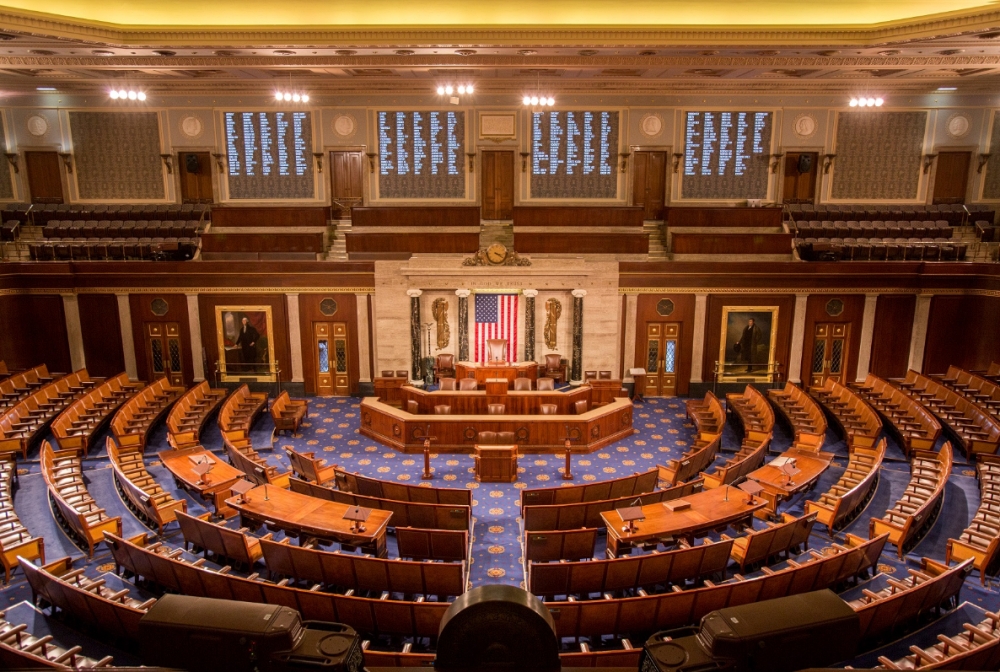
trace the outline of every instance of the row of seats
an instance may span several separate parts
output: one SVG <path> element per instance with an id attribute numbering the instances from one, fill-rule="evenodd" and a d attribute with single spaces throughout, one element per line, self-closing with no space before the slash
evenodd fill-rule
<path id="1" fill-rule="evenodd" d="M 29 209 L 16 211 L 17 218 L 24 220 L 25 213 L 36 226 L 44 226 L 53 220 L 80 220 L 89 221 L 112 220 L 194 220 L 199 221 L 209 218 L 210 206 L 203 204 L 138 204 L 134 205 L 126 204 L 95 205 L 85 204 L 35 204 Z"/>
<path id="2" fill-rule="evenodd" d="M 423 487 L 427 484 L 411 485 L 406 483 L 386 481 L 343 470 L 335 467 L 335 480 L 337 489 L 343 492 L 404 502 L 414 502 L 466 506 L 472 508 L 472 491 L 464 488 Z"/>
<path id="3" fill-rule="evenodd" d="M 927 407 L 938 417 L 947 424 L 958 438 L 966 455 L 970 456 L 981 453 L 995 454 L 1000 446 L 1000 422 L 980 406 L 952 389 L 930 378 L 911 369 L 903 380 L 896 382 L 900 387 Z"/>
<path id="4" fill-rule="evenodd" d="M 271 405 L 270 412 L 276 432 L 287 432 L 296 433 L 308 414 L 308 400 L 292 400 L 287 391 L 282 391 Z"/>
<path id="5" fill-rule="evenodd" d="M 801 388 L 788 381 L 782 390 L 769 389 L 766 394 L 786 418 L 794 431 L 794 441 L 793 448 L 815 452 L 821 449 L 824 441 L 827 424 L 824 413 L 814 400 Z"/>
<path id="6" fill-rule="evenodd" d="M 192 259 L 198 251 L 198 238 L 131 238 L 75 239 L 52 239 L 38 243 L 32 242 L 28 244 L 29 258 L 34 261 L 72 261 L 163 260 L 184 261 Z"/>
<path id="7" fill-rule="evenodd" d="M 33 390 L 54 380 L 54 376 L 49 372 L 45 363 L 25 371 L 11 374 L 4 365 L 4 374 L 8 376 L 0 381 L 0 410 L 13 407 L 23 397 L 27 396 Z"/>
<path id="8" fill-rule="evenodd" d="M 764 396 L 753 386 L 747 385 L 743 393 L 730 393 L 726 395 L 727 407 L 740 421 L 743 426 L 744 434 L 740 447 L 734 456 L 717 465 L 712 472 L 702 472 L 705 488 L 711 488 L 736 484 L 745 479 L 747 475 L 762 466 L 773 436 L 774 418 L 773 409 Z"/>
<path id="9" fill-rule="evenodd" d="M 328 465 L 325 459 L 316 457 L 314 451 L 298 451 L 286 446 L 285 450 L 288 455 L 292 472 L 300 479 L 320 485 L 325 485 L 334 481 L 337 465 Z"/>
<path id="10" fill-rule="evenodd" d="M 986 410 L 995 418 L 1000 419 L 1000 384 L 983 376 L 950 365 L 947 371 L 943 376 L 936 377 L 939 381 Z"/>
<path id="11" fill-rule="evenodd" d="M 880 239 L 886 238 L 951 239 L 953 235 L 953 229 L 946 220 L 926 221 L 915 220 L 911 221 L 855 220 L 799 220 L 785 223 L 784 228 L 799 238 L 833 238 Z"/>
<path id="12" fill-rule="evenodd" d="M 793 551 L 808 547 L 808 539 L 818 516 L 807 511 L 804 516 L 798 517 L 784 513 L 779 522 L 767 522 L 763 529 L 755 530 L 751 529 L 750 534 L 733 539 L 732 559 L 737 563 L 740 573 L 764 564 L 783 555 L 787 561 Z M 727 538 L 726 534 L 722 536 L 723 540 Z"/>
<path id="13" fill-rule="evenodd" d="M 176 520 L 176 513 L 187 511 L 187 502 L 183 499 L 175 499 L 172 494 L 163 489 L 159 482 L 147 472 L 140 447 L 135 446 L 119 448 L 112 437 L 108 437 L 106 445 L 108 454 L 111 460 L 116 486 L 131 509 L 143 520 L 163 534 L 164 526 Z"/>
<path id="14" fill-rule="evenodd" d="M 0 665 L 8 669 L 44 669 L 49 668 L 78 670 L 109 667 L 113 661 L 112 655 L 101 658 L 87 657 L 80 646 L 59 646 L 63 642 L 55 643 L 51 635 L 36 636 L 30 632 L 26 623 L 15 624 L 7 620 L 7 612 L 0 612 Z"/>
<path id="15" fill-rule="evenodd" d="M 848 445 L 852 447 L 859 446 L 870 448 L 875 445 L 882 431 L 882 422 L 876 412 L 854 391 L 828 376 L 822 386 L 809 387 L 809 393 L 820 402 L 842 426 Z"/>
<path id="16" fill-rule="evenodd" d="M 852 388 L 887 419 L 894 428 L 907 455 L 911 455 L 916 450 L 931 450 L 935 445 L 943 429 L 936 418 L 921 404 L 895 386 L 869 372 L 863 383 L 849 383 Z"/>
<path id="17" fill-rule="evenodd" d="M 58 443 L 60 450 L 75 449 L 87 453 L 97 432 L 119 407 L 138 390 L 141 384 L 130 382 L 127 373 L 123 372 L 116 376 L 108 378 L 71 404 L 51 423 L 50 428 Z"/>
<path id="18" fill-rule="evenodd" d="M 786 217 L 791 220 L 834 219 L 879 220 L 932 220 L 945 219 L 953 226 L 958 226 L 968 219 L 994 221 L 996 217 L 995 206 L 985 204 L 964 206 L 959 204 L 920 205 L 871 204 L 788 204 L 786 208 Z"/>
<path id="19" fill-rule="evenodd" d="M 958 241 L 949 242 L 927 238 L 922 240 L 902 238 L 871 239 L 835 238 L 830 239 L 816 238 L 807 238 L 796 241 L 795 248 L 801 260 L 808 261 L 839 261 L 843 260 L 862 261 L 960 261 L 965 259 L 968 249 L 968 244 Z"/>
<path id="20" fill-rule="evenodd" d="M 0 453 L 20 452 L 26 459 L 29 446 L 47 429 L 55 418 L 72 403 L 75 398 L 94 386 L 96 381 L 92 380 L 84 368 L 38 388 L 30 394 L 20 399 L 17 404 L 3 412 L 0 418 Z"/>
<path id="21" fill-rule="evenodd" d="M 642 473 L 636 473 L 615 479 L 560 487 L 525 489 L 521 490 L 520 501 L 522 512 L 526 506 L 578 503 L 604 500 L 637 495 L 653 492 L 657 487 L 658 474 L 655 468 Z"/>
<path id="22" fill-rule="evenodd" d="M 986 670 L 1000 668 L 1000 614 L 985 611 L 980 622 L 966 622 L 957 634 L 949 635 L 942 633 L 938 635 L 934 644 L 925 647 L 911 646 L 909 655 L 893 660 L 885 656 L 879 656 L 880 668 L 892 670 L 940 669 Z"/>
<path id="23" fill-rule="evenodd" d="M 805 511 L 817 514 L 819 522 L 827 526 L 830 536 L 860 515 L 873 493 L 878 481 L 879 471 L 886 452 L 886 440 L 882 439 L 873 449 L 860 445 L 852 446 L 848 465 L 838 481 L 825 492 L 815 501 L 810 500 L 805 503 Z"/>
<path id="24" fill-rule="evenodd" d="M 289 485 L 290 472 L 279 472 L 277 467 L 268 464 L 266 460 L 254 449 L 250 437 L 231 436 L 223 435 L 223 444 L 231 465 L 243 472 L 248 480 L 257 485 L 262 485 L 266 484 L 287 489 Z"/>
<path id="25" fill-rule="evenodd" d="M 703 400 L 691 399 L 686 401 L 687 415 L 695 425 L 696 433 L 689 449 L 676 459 L 669 459 L 666 465 L 657 465 L 659 480 L 670 486 L 692 479 L 712 464 L 721 445 L 722 433 L 725 422 L 725 412 L 720 402 L 713 393 L 707 391 Z"/>
<path id="26" fill-rule="evenodd" d="M 51 220 L 43 229 L 43 237 L 47 239 L 66 238 L 85 238 L 89 239 L 116 238 L 195 237 L 199 231 L 199 222 L 195 220 L 102 220 L 96 221 L 74 220 Z"/>
<path id="27" fill-rule="evenodd" d="M 140 451 L 144 449 L 149 431 L 156 422 L 186 390 L 182 387 L 173 387 L 165 375 L 144 388 L 127 401 L 116 414 L 111 424 L 115 440 L 120 447 L 137 447 Z"/>
<path id="28" fill-rule="evenodd" d="M 980 491 L 980 506 L 969 524 L 957 539 L 952 538 L 948 539 L 946 550 L 946 562 L 950 564 L 953 560 L 960 561 L 972 558 L 974 566 L 980 573 L 981 584 L 985 586 L 987 573 L 996 569 L 995 562 L 1000 555 L 1000 456 L 988 455 L 980 455 L 977 471 Z"/>
<path id="29" fill-rule="evenodd" d="M 171 442 L 174 446 L 179 446 L 198 443 L 203 426 L 209 416 L 221 406 L 227 394 L 227 390 L 223 388 L 211 388 L 207 381 L 203 381 L 190 389 L 179 398 L 171 410 L 166 421 L 168 432 L 173 435 Z"/>
<path id="30" fill-rule="evenodd" d="M 237 438 L 241 437 L 246 438 L 258 415 L 266 408 L 268 396 L 266 392 L 251 393 L 247 384 L 243 384 L 234 391 L 225 401 L 219 410 L 218 419 L 218 424 L 223 435 Z"/>
<path id="31" fill-rule="evenodd" d="M 530 391 L 534 389 L 538 391 L 553 391 L 555 388 L 555 379 L 548 377 L 542 377 L 534 381 L 526 377 L 514 378 L 513 385 L 513 391 Z M 478 388 L 477 380 L 473 377 L 458 380 L 452 377 L 442 377 L 439 382 L 439 389 L 442 391 L 476 391 Z"/>
<path id="32" fill-rule="evenodd" d="M 44 541 L 41 537 L 34 537 L 20 521 L 14 508 L 12 493 L 16 471 L 16 462 L 11 456 L 0 458 L 0 562 L 3 566 L 5 574 L 5 582 L 9 583 L 12 571 L 17 567 L 17 557 L 21 556 L 29 560 L 39 560 L 45 564 Z"/>

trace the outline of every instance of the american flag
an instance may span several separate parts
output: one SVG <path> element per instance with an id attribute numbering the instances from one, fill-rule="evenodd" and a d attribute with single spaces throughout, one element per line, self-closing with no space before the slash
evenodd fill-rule
<path id="1" fill-rule="evenodd" d="M 475 294 L 475 362 L 488 362 L 488 352 L 487 343 L 488 339 L 505 338 L 508 342 L 507 361 L 517 361 L 517 336 L 518 294 Z"/>

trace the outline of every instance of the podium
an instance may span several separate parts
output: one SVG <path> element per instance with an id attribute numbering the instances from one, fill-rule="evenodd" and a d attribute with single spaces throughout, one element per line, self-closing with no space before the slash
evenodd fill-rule
<path id="1" fill-rule="evenodd" d="M 477 482 L 515 482 L 517 478 L 517 460 L 518 454 L 516 445 L 502 446 L 494 446 L 476 445 L 474 457 L 475 467 L 475 478 Z"/>

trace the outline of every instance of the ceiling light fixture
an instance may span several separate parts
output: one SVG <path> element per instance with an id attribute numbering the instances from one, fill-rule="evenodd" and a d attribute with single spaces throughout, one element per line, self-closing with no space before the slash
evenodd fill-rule
<path id="1" fill-rule="evenodd" d="M 301 94 L 297 92 L 279 91 L 275 91 L 275 100 L 281 102 L 309 103 L 311 97 L 307 94 Z"/>
<path id="2" fill-rule="evenodd" d="M 449 96 L 449 102 L 454 105 L 460 104 L 460 95 L 472 95 L 474 92 L 474 86 L 471 84 L 460 84 L 456 86 L 451 84 L 439 85 L 435 88 L 438 96 Z"/>
<path id="3" fill-rule="evenodd" d="M 938 86 L 937 91 L 956 91 L 958 87 L 939 87 Z"/>
<path id="4" fill-rule="evenodd" d="M 861 97 L 851 98 L 848 105 L 853 108 L 856 107 L 881 107 L 884 103 L 884 99 L 881 97 L 871 97 L 859 96 Z"/>
<path id="5" fill-rule="evenodd" d="M 145 101 L 147 97 L 146 93 L 142 91 L 130 90 L 123 89 L 117 90 L 113 89 L 109 91 L 109 97 L 113 100 L 119 100 L 123 101 L 127 100 L 132 101 Z"/>

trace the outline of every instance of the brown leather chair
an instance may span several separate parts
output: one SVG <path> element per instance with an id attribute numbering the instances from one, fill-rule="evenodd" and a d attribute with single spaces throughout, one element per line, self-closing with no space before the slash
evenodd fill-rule
<path id="1" fill-rule="evenodd" d="M 550 377 L 555 380 L 561 382 L 565 382 L 567 377 L 566 374 L 566 366 L 562 361 L 561 355 L 556 353 L 545 354 L 545 361 L 543 367 L 543 373 L 545 377 Z"/>
<path id="2" fill-rule="evenodd" d="M 597 379 L 597 371 L 585 371 L 584 374 L 584 379 L 585 381 L 589 380 L 593 380 Z"/>
<path id="3" fill-rule="evenodd" d="M 599 371 L 598 374 L 598 379 L 605 380 L 610 380 L 612 376 L 612 372 L 610 371 Z"/>
<path id="4" fill-rule="evenodd" d="M 548 377 L 544 377 L 542 378 L 538 378 L 536 382 L 536 389 L 539 391 L 553 391 L 555 388 L 553 379 Z"/>
<path id="5" fill-rule="evenodd" d="M 405 378 L 409 378 L 409 372 L 406 370 L 397 370 L 396 372 L 396 376 L 394 377 Z"/>
<path id="6" fill-rule="evenodd" d="M 479 431 L 477 438 L 477 443 L 487 445 L 496 445 L 497 437 L 497 433 L 492 431 Z"/>
<path id="7" fill-rule="evenodd" d="M 575 414 L 580 415 L 586 413 L 588 410 L 588 404 L 586 400 L 580 400 L 574 403 L 574 410 Z"/>
<path id="8" fill-rule="evenodd" d="M 436 405 L 434 408 L 434 415 L 444 415 L 451 414 L 451 409 L 450 405 Z"/>
<path id="9" fill-rule="evenodd" d="M 443 391 L 454 391 L 458 389 L 458 382 L 455 378 L 451 377 L 447 377 L 445 378 L 441 378 L 440 381 L 439 389 Z"/>
<path id="10" fill-rule="evenodd" d="M 419 405 L 417 401 L 411 399 L 407 401 L 407 407 L 406 409 L 408 413 L 415 414 L 419 414 Z"/>
<path id="11" fill-rule="evenodd" d="M 558 408 L 556 404 L 541 404 L 539 407 L 540 414 L 545 415 L 554 415 L 558 413 Z"/>
<path id="12" fill-rule="evenodd" d="M 381 377 L 386 378 L 390 378 L 394 377 L 394 372 L 391 370 L 385 370 L 381 371 Z"/>
<path id="13" fill-rule="evenodd" d="M 530 391 L 532 388 L 532 382 L 529 378 L 519 377 L 514 380 L 514 391 Z"/>
<path id="14" fill-rule="evenodd" d="M 507 339 L 487 339 L 487 354 L 489 362 L 507 362 Z"/>
<path id="15" fill-rule="evenodd" d="M 454 377 L 456 372 L 453 354 L 443 353 L 436 357 L 434 368 L 434 375 L 435 381 L 445 377 Z"/>
<path id="16" fill-rule="evenodd" d="M 459 391 L 474 391 L 478 389 L 478 385 L 477 381 L 473 378 L 466 378 L 458 381 L 459 385 Z"/>
<path id="17" fill-rule="evenodd" d="M 512 445 L 516 443 L 515 436 L 515 432 L 497 432 L 497 445 Z"/>
<path id="18" fill-rule="evenodd" d="M 506 412 L 506 406 L 503 404 L 488 404 L 488 415 L 504 415 Z"/>

